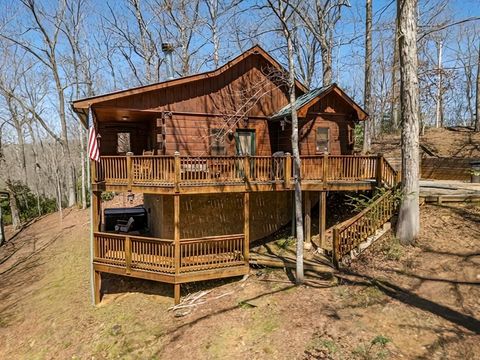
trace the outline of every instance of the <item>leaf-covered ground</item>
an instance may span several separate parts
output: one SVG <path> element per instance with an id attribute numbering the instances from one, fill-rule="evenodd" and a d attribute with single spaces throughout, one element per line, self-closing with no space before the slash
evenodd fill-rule
<path id="1" fill-rule="evenodd" d="M 422 233 L 416 247 L 404 247 L 388 236 L 377 243 L 355 262 L 349 272 L 338 274 L 338 280 L 328 283 L 310 280 L 307 286 L 294 287 L 282 270 L 254 269 L 246 281 L 234 280 L 190 285 L 185 292 L 212 290 L 202 298 L 205 302 L 194 308 L 186 315 L 179 317 L 167 309 L 172 305 L 172 287 L 163 284 L 117 277 L 106 277 L 104 284 L 106 293 L 102 305 L 96 308 L 90 304 L 88 230 L 88 212 L 71 210 L 62 221 L 54 214 L 41 219 L 20 233 L 0 251 L 0 359 L 153 359 L 157 358 L 198 359 L 410 359 L 476 359 L 480 353 L 480 208 L 472 205 L 452 206 L 426 206 L 422 208 Z"/>

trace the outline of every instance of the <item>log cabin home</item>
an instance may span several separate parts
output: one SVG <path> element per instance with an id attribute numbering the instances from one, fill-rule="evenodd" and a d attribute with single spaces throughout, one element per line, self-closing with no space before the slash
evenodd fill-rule
<path id="1" fill-rule="evenodd" d="M 101 297 L 101 273 L 110 273 L 159 281 L 173 284 L 175 304 L 180 301 L 180 284 L 188 282 L 243 275 L 249 273 L 249 249 L 251 241 L 267 236 L 291 221 L 293 184 L 298 177 L 292 167 L 291 112 L 284 68 L 259 46 L 255 46 L 216 70 L 74 101 L 72 107 L 86 126 L 94 126 L 98 134 L 100 161 L 91 163 L 92 201 L 92 255 L 94 298 L 97 304 Z M 326 191 L 371 190 L 382 184 L 394 184 L 396 173 L 381 156 L 354 156 L 354 129 L 356 124 L 367 119 L 368 114 L 336 84 L 312 90 L 297 81 L 295 106 L 299 119 L 299 145 L 301 157 L 300 178 L 308 215 L 312 203 L 320 203 L 320 243 L 325 241 Z M 105 191 L 143 194 L 143 211 L 148 219 L 145 224 L 131 232 L 128 222 L 112 226 L 107 219 L 115 210 L 102 209 L 101 194 Z M 307 242 L 311 236 L 308 220 L 306 226 Z M 128 218 L 131 226 L 136 214 Z M 135 220 L 138 226 L 143 220 Z"/>

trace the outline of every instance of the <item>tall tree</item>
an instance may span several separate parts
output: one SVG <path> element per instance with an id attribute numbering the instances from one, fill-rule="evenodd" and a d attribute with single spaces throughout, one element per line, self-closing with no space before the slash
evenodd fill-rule
<path id="1" fill-rule="evenodd" d="M 366 20 L 365 43 L 365 68 L 364 91 L 364 107 L 370 118 L 365 121 L 364 124 L 363 151 L 365 154 L 371 150 L 371 137 L 373 118 L 371 102 L 371 96 L 372 56 L 372 0 L 366 0 Z"/>
<path id="2" fill-rule="evenodd" d="M 350 7 L 349 0 L 305 0 L 294 3 L 286 1 L 305 24 L 308 29 L 316 38 L 320 45 L 322 65 L 322 85 L 326 86 L 332 83 L 333 79 L 333 58 L 332 53 L 334 45 L 334 31 L 337 24 L 341 17 L 341 11 L 343 6 Z"/>
<path id="3" fill-rule="evenodd" d="M 476 79 L 476 111 L 475 122 L 475 126 L 474 128 L 476 132 L 480 132 L 480 45 L 479 43 L 478 52 L 477 72 Z"/>
<path id="4" fill-rule="evenodd" d="M 295 215 L 296 227 L 296 280 L 297 284 L 302 284 L 304 279 L 303 258 L 304 242 L 302 204 L 302 197 L 300 171 L 301 164 L 298 141 L 299 137 L 298 126 L 298 118 L 295 106 L 296 97 L 295 66 L 295 53 L 292 32 L 290 26 L 291 19 L 294 14 L 289 8 L 291 4 L 288 0 L 267 0 L 273 12 L 280 22 L 282 27 L 282 32 L 285 38 L 287 45 L 288 69 L 288 81 L 289 97 L 291 112 L 292 130 L 291 139 L 293 158 L 293 165 L 295 177 L 294 182 Z"/>
<path id="5" fill-rule="evenodd" d="M 417 0 L 397 0 L 397 10 L 399 37 L 400 81 L 400 99 L 402 130 L 402 143 L 401 147 L 402 153 L 402 177 L 401 181 L 403 196 L 400 207 L 396 235 L 403 244 L 412 244 L 417 237 L 420 229 L 419 204 L 419 100 L 417 46 Z"/>

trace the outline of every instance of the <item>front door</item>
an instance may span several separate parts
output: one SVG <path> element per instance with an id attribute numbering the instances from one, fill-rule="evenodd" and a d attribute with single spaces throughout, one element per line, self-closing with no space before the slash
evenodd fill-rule
<path id="1" fill-rule="evenodd" d="M 254 156 L 255 154 L 255 130 L 237 130 L 236 135 L 236 152 L 237 156 L 243 156 L 247 155 Z"/>

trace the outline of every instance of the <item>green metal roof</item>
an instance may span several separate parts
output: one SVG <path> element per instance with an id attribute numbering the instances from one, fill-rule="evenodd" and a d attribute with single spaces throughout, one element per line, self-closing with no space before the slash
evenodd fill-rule
<path id="1" fill-rule="evenodd" d="M 327 86 L 318 88 L 310 91 L 302 95 L 297 98 L 294 104 L 295 109 L 298 110 L 315 98 L 320 96 L 324 92 L 331 88 L 335 84 L 332 84 Z M 271 116 L 271 118 L 273 120 L 274 120 L 290 116 L 291 114 L 291 108 L 290 103 Z"/>

